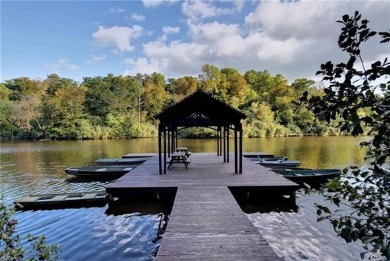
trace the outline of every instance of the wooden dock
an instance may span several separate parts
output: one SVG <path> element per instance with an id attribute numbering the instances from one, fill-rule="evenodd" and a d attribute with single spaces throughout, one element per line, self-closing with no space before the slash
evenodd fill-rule
<path id="1" fill-rule="evenodd" d="M 109 194 L 120 197 L 132 192 L 153 191 L 157 193 L 167 190 L 177 189 L 175 200 L 169 222 L 157 255 L 157 260 L 281 260 L 249 220 L 239 206 L 229 189 L 243 189 L 247 191 L 260 192 L 271 195 L 276 193 L 292 195 L 300 186 L 267 169 L 247 159 L 243 163 L 243 174 L 234 174 L 234 163 L 223 163 L 222 157 L 207 153 L 194 153 L 191 157 L 191 162 L 187 170 L 183 164 L 175 164 L 167 171 L 167 175 L 158 175 L 158 158 L 154 157 L 139 166 L 110 185 L 106 189 Z"/>

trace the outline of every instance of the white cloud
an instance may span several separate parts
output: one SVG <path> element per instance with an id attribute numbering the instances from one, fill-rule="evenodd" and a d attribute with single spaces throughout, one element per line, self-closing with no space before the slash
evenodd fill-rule
<path id="1" fill-rule="evenodd" d="M 334 16 L 338 3 L 320 2 L 301 2 L 283 3 L 270 1 L 260 2 L 255 11 L 247 15 L 245 19 L 246 24 L 251 31 L 263 31 L 273 38 L 283 40 L 291 38 L 305 39 L 310 38 L 326 37 L 334 31 L 334 21 L 339 18 Z M 332 26 L 330 26 L 330 21 L 332 21 Z"/>
<path id="2" fill-rule="evenodd" d="M 150 59 L 150 61 L 149 62 L 147 58 L 139 58 L 137 59 L 126 59 L 124 62 L 125 64 L 130 66 L 130 69 L 124 70 L 126 71 L 122 74 L 125 75 L 131 75 L 133 76 L 139 73 L 142 74 L 151 74 L 155 72 L 160 72 L 161 67 L 156 59 Z"/>
<path id="3" fill-rule="evenodd" d="M 114 46 L 116 51 L 125 52 L 131 51 L 135 48 L 131 44 L 131 40 L 135 39 L 141 36 L 143 29 L 141 26 L 135 25 L 131 27 L 118 26 L 114 26 L 109 28 L 105 28 L 99 25 L 99 29 L 95 32 L 94 32 L 92 36 L 97 44 L 105 47 Z"/>
<path id="4" fill-rule="evenodd" d="M 164 26 L 162 29 L 165 35 L 166 34 L 178 33 L 180 32 L 180 28 L 178 27 L 176 27 Z"/>
<path id="5" fill-rule="evenodd" d="M 132 13 L 132 19 L 135 21 L 144 21 L 145 20 L 145 16 L 134 13 L 133 15 Z"/>
<path id="6" fill-rule="evenodd" d="M 99 56 L 95 56 L 91 57 L 91 59 L 86 60 L 87 65 L 88 64 L 100 62 L 105 60 L 106 56 L 107 55 L 102 54 L 104 55 Z"/>
<path id="7" fill-rule="evenodd" d="M 389 28 L 378 28 L 377 25 L 388 26 L 389 16 L 390 2 L 378 1 L 305 1 L 286 3 L 271 1 L 262 1 L 246 16 L 243 24 L 223 23 L 217 18 L 223 14 L 228 14 L 234 9 L 222 9 L 214 6 L 212 1 L 187 1 L 182 3 L 182 12 L 188 17 L 187 24 L 188 28 L 187 41 L 168 41 L 165 35 L 143 45 L 144 57 L 136 60 L 132 60 L 130 73 L 157 71 L 169 77 L 176 77 L 184 75 L 198 75 L 203 64 L 212 64 L 221 68 L 228 67 L 233 67 L 242 72 L 252 69 L 259 70 L 267 70 L 274 74 L 280 73 L 291 81 L 297 78 L 313 78 L 321 63 L 331 60 L 335 62 L 344 61 L 347 56 L 336 46 L 341 25 L 335 22 L 345 13 L 353 14 L 355 10 L 360 10 L 364 17 L 371 21 L 376 21 L 376 24 L 372 23 L 374 29 L 385 31 Z M 368 60 L 385 55 L 389 56 L 388 46 L 384 45 L 378 46 L 378 42 L 372 41 L 364 50 Z M 216 18 L 209 22 L 202 21 L 206 18 Z M 238 4 L 235 10 L 240 9 Z"/>
<path id="8" fill-rule="evenodd" d="M 57 63 L 53 64 L 49 64 L 45 66 L 50 69 L 50 70 L 54 72 L 67 71 L 75 71 L 80 69 L 81 68 L 80 66 L 69 63 L 67 59 L 62 58 L 60 59 L 59 59 Z"/>
<path id="9" fill-rule="evenodd" d="M 191 21 L 196 22 L 200 20 L 202 20 L 206 18 L 216 17 L 221 15 L 225 15 L 234 14 L 235 12 L 235 8 L 230 9 L 224 8 L 218 8 L 210 2 L 209 1 L 191 0 L 189 1 L 185 1 L 182 6 L 182 10 L 183 14 L 187 16 L 190 20 Z"/>
<path id="10" fill-rule="evenodd" d="M 237 0 L 233 2 L 235 3 L 234 4 L 237 11 L 240 12 L 243 8 L 245 3 L 246 2 L 241 0 Z"/>
<path id="11" fill-rule="evenodd" d="M 113 7 L 109 9 L 109 12 L 114 13 L 123 13 L 126 11 L 124 9 L 120 8 L 115 8 Z"/>
<path id="12" fill-rule="evenodd" d="M 179 1 L 181 0 L 143 0 L 143 5 L 146 7 L 155 7 L 162 4 L 171 4 Z"/>

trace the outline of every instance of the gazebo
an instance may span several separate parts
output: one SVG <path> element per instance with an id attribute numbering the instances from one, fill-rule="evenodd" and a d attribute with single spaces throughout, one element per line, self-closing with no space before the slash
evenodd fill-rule
<path id="1" fill-rule="evenodd" d="M 217 156 L 223 156 L 223 162 L 229 162 L 229 134 L 231 129 L 234 133 L 234 147 L 235 173 L 242 173 L 242 125 L 241 120 L 246 118 L 246 115 L 224 102 L 214 97 L 209 93 L 202 90 L 198 90 L 191 94 L 154 116 L 155 119 L 159 120 L 158 131 L 159 169 L 159 174 L 166 174 L 167 168 L 167 156 L 170 157 L 170 154 L 176 150 L 179 130 L 191 127 L 207 127 L 216 130 L 217 134 Z"/>

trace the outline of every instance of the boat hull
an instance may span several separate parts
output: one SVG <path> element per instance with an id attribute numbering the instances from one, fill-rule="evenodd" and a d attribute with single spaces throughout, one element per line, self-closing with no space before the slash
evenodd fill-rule
<path id="1" fill-rule="evenodd" d="M 117 158 L 101 159 L 94 161 L 99 165 L 139 165 L 143 163 L 149 159 L 145 157 L 141 158 Z"/>
<path id="2" fill-rule="evenodd" d="M 82 178 L 105 178 L 103 179 L 112 178 L 117 178 L 129 172 L 134 168 L 130 166 L 125 165 L 127 166 L 85 166 L 77 168 L 78 167 L 72 167 L 65 169 L 65 172 L 70 175 L 76 176 Z"/>
<path id="3" fill-rule="evenodd" d="M 312 187 L 316 187 L 326 183 L 331 179 L 340 176 L 342 170 L 336 169 L 271 169 L 275 172 L 292 181 L 302 185 L 306 184 Z"/>
<path id="4" fill-rule="evenodd" d="M 256 163 L 266 167 L 295 167 L 300 165 L 300 161 L 290 160 L 277 160 L 273 161 L 271 160 L 265 160 L 263 161 L 257 161 Z"/>
<path id="5" fill-rule="evenodd" d="M 25 210 L 46 209 L 56 209 L 78 207 L 95 207 L 104 206 L 107 202 L 107 195 L 105 191 L 100 191 L 96 192 L 85 192 L 75 193 L 55 194 L 29 195 L 15 201 L 17 209 Z"/>

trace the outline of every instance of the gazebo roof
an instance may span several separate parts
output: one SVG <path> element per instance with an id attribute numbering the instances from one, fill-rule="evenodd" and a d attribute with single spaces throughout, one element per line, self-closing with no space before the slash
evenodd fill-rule
<path id="1" fill-rule="evenodd" d="M 225 126 L 233 124 L 239 124 L 241 119 L 245 119 L 246 115 L 228 104 L 214 97 L 209 93 L 202 90 L 198 90 L 172 105 L 167 108 L 153 117 L 159 120 L 161 124 L 168 126 L 184 126 L 188 127 L 195 126 Z"/>

